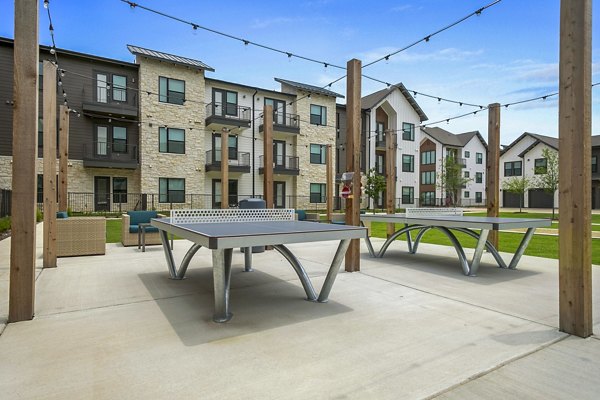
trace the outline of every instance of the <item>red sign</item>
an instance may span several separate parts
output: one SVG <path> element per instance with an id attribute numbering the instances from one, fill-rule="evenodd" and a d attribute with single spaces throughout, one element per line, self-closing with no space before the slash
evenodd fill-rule
<path id="1" fill-rule="evenodd" d="M 349 186 L 345 186 L 342 188 L 341 195 L 344 198 L 348 198 L 348 197 L 350 194 L 350 188 Z"/>

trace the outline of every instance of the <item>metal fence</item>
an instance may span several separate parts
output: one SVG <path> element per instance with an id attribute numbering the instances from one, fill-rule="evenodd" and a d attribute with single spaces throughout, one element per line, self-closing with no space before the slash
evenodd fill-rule
<path id="1" fill-rule="evenodd" d="M 11 211 L 11 207 L 12 191 L 7 189 L 0 189 L 0 217 L 5 217 L 10 215 Z"/>

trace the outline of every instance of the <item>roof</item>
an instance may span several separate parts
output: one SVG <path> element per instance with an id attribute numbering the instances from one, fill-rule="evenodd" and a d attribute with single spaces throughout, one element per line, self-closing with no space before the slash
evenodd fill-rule
<path id="1" fill-rule="evenodd" d="M 456 135 L 461 143 L 465 146 L 471 141 L 473 137 L 477 136 L 486 149 L 488 148 L 487 144 L 485 140 L 479 131 L 470 131 L 472 132 L 467 132 Z"/>
<path id="2" fill-rule="evenodd" d="M 366 96 L 361 99 L 361 107 L 364 109 L 372 109 L 383 100 L 392 92 L 397 89 L 400 91 L 419 116 L 421 122 L 428 120 L 428 118 L 424 112 L 410 93 L 402 83 L 397 84 L 393 85 L 388 88 L 378 91 Z"/>
<path id="3" fill-rule="evenodd" d="M 421 128 L 422 131 L 431 137 L 444 145 L 456 147 L 462 147 L 465 145 L 458 136 L 451 133 L 443 129 L 436 127 L 428 127 L 424 128 Z"/>
<path id="4" fill-rule="evenodd" d="M 185 66 L 203 70 L 211 71 L 215 71 L 214 69 L 201 61 L 179 56 L 174 55 L 144 48 L 132 45 L 127 45 L 128 50 L 135 55 L 141 55 L 146 57 L 155 59 L 163 61 L 166 61 Z"/>
<path id="5" fill-rule="evenodd" d="M 277 82 L 291 86 L 296 88 L 302 90 L 313 93 L 321 94 L 327 96 L 344 98 L 344 96 L 338 93 L 315 86 L 297 82 L 283 79 L 279 78 L 274 78 Z"/>
<path id="6" fill-rule="evenodd" d="M 515 140 L 509 145 L 503 148 L 501 152 L 501 155 L 505 153 L 510 150 L 510 149 L 524 138 L 528 136 L 534 139 L 534 143 L 530 146 L 523 152 L 520 154 L 524 154 L 541 142 L 557 150 L 558 150 L 558 145 L 559 141 L 558 138 L 541 135 L 528 132 L 525 132 Z"/>

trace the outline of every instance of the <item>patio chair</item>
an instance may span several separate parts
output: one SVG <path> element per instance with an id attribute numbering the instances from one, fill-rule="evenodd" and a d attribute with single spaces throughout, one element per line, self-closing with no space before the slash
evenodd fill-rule
<path id="1" fill-rule="evenodd" d="M 152 218 L 160 218 L 164 216 L 154 211 L 129 211 L 125 214 L 122 214 L 121 241 L 123 246 L 138 246 L 138 240 L 139 224 L 148 224 Z M 151 226 L 145 226 L 145 245 L 156 245 L 161 244 L 161 242 L 158 229 Z"/>
<path id="2" fill-rule="evenodd" d="M 332 225 L 333 224 L 345 225 L 345 214 L 332 214 L 331 221 Z"/>
<path id="3" fill-rule="evenodd" d="M 105 254 L 106 232 L 106 219 L 103 217 L 61 217 L 56 220 L 57 226 L 57 256 L 60 257 L 89 255 L 101 255 Z"/>
<path id="4" fill-rule="evenodd" d="M 308 213 L 304 210 L 295 210 L 296 216 L 298 221 L 305 221 L 318 222 L 320 218 L 318 213 Z"/>

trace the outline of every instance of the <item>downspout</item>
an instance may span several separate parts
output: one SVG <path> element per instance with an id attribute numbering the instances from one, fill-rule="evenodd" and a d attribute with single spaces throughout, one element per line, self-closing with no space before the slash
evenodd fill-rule
<path id="1" fill-rule="evenodd" d="M 252 197 L 255 198 L 255 176 L 256 172 L 255 157 L 255 123 L 256 125 L 255 116 L 255 97 L 258 92 L 258 88 L 255 88 L 255 92 L 252 96 Z"/>

